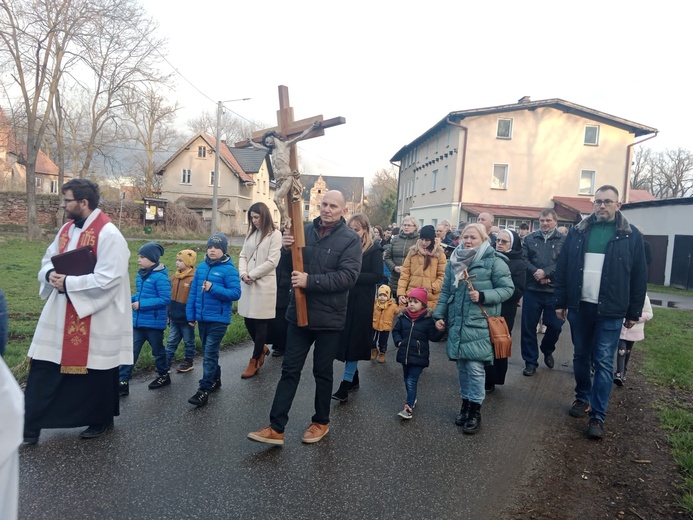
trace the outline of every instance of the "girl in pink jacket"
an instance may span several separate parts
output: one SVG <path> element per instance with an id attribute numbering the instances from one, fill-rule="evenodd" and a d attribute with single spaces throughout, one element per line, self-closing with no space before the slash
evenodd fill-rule
<path id="1" fill-rule="evenodd" d="M 614 377 L 614 384 L 621 387 L 626 379 L 627 367 L 633 346 L 635 342 L 644 339 L 644 324 L 653 317 L 653 312 L 650 301 L 648 296 L 646 295 L 641 316 L 638 322 L 633 327 L 629 329 L 623 326 L 621 331 L 617 354 L 617 368 Z"/>

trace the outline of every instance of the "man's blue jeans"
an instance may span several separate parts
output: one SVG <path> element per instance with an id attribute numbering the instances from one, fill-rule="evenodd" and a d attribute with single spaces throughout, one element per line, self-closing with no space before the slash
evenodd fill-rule
<path id="1" fill-rule="evenodd" d="M 485 396 L 485 363 L 481 361 L 458 359 L 456 363 L 458 371 L 458 375 L 460 388 L 460 396 L 462 400 L 468 400 L 473 403 L 482 404 Z"/>
<path id="2" fill-rule="evenodd" d="M 220 344 L 227 330 L 228 324 L 216 322 L 210 322 L 198 321 L 198 327 L 202 345 L 203 363 L 203 376 L 199 383 L 199 389 L 206 391 L 211 391 L 213 383 L 221 378 L 221 369 L 218 362 L 219 356 Z"/>
<path id="3" fill-rule="evenodd" d="M 133 365 L 121 365 L 119 369 L 119 380 L 123 382 L 128 382 L 132 374 L 134 365 L 138 359 L 142 348 L 145 342 L 149 342 L 155 362 L 157 373 L 162 376 L 167 374 L 168 369 L 163 342 L 163 330 L 148 328 L 133 328 Z"/>
<path id="4" fill-rule="evenodd" d="M 416 401 L 418 381 L 425 367 L 421 366 L 414 366 L 403 364 L 403 371 L 404 381 L 407 393 L 406 404 L 413 408 Z"/>
<path id="5" fill-rule="evenodd" d="M 312 330 L 307 327 L 299 327 L 293 323 L 289 323 L 287 333 L 287 342 L 282 364 L 282 374 L 276 389 L 270 415 L 270 423 L 273 429 L 278 432 L 283 432 L 288 421 L 288 415 L 299 384 L 302 370 L 311 347 L 314 342 L 313 355 L 313 374 L 315 381 L 315 395 L 314 399 L 315 411 L 311 421 L 325 425 L 329 423 L 330 410 L 333 381 L 333 363 L 338 348 L 341 331 L 329 330 Z"/>
<path id="6" fill-rule="evenodd" d="M 553 353 L 560 335 L 563 322 L 555 316 L 555 298 L 553 293 L 534 291 L 529 290 L 524 293 L 522 303 L 521 328 L 521 347 L 522 357 L 526 366 L 538 367 L 538 360 L 539 350 L 546 355 Z M 543 313 L 543 321 L 547 328 L 539 348 L 537 338 L 537 326 Z"/>
<path id="7" fill-rule="evenodd" d="M 590 405 L 590 417 L 604 421 L 610 395 L 613 385 L 613 371 L 614 359 L 618 344 L 623 322 L 623 318 L 605 318 L 598 315 L 597 304 L 580 302 L 578 311 L 568 310 L 568 316 L 574 348 L 574 356 L 573 360 L 574 368 L 576 399 Z M 591 372 L 592 362 L 594 366 L 594 378 L 592 379 Z"/>
<path id="8" fill-rule="evenodd" d="M 176 351 L 182 338 L 185 349 L 185 359 L 193 360 L 195 353 L 195 328 L 187 322 L 171 321 L 169 325 L 169 333 L 167 338 L 166 353 L 166 357 L 167 363 L 170 369 L 171 362 L 174 360 Z"/>

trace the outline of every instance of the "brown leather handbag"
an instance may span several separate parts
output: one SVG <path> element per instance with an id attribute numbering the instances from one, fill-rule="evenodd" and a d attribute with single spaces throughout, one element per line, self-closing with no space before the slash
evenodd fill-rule
<path id="1" fill-rule="evenodd" d="M 511 357 L 512 339 L 505 319 L 501 316 L 489 316 L 483 306 L 477 302 L 481 311 L 488 323 L 490 339 L 494 349 L 494 356 L 498 359 Z M 470 290 L 474 290 L 470 277 L 465 269 L 462 279 L 466 284 Z"/>

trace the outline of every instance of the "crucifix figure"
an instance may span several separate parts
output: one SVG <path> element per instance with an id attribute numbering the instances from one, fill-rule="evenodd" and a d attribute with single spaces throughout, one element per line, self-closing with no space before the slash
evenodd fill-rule
<path id="1" fill-rule="evenodd" d="M 300 200 L 303 191 L 303 187 L 300 182 L 300 175 L 298 171 L 291 168 L 291 150 L 294 144 L 305 138 L 312 132 L 321 127 L 320 121 L 316 121 L 296 137 L 286 141 L 274 130 L 269 130 L 262 136 L 262 144 L 255 142 L 251 137 L 248 141 L 251 147 L 271 153 L 274 174 L 276 186 L 274 201 L 280 212 L 281 224 L 280 228 L 282 232 L 292 227 L 292 221 L 287 208 L 287 196 L 290 196 L 291 203 Z"/>
<path id="2" fill-rule="evenodd" d="M 236 143 L 237 148 L 250 146 L 271 152 L 276 184 L 275 202 L 282 213 L 282 206 L 289 208 L 288 215 L 282 214 L 281 229 L 283 233 L 292 235 L 294 239 L 291 249 L 293 270 L 303 272 L 303 261 L 302 248 L 306 245 L 303 226 L 303 209 L 301 199 L 302 192 L 296 150 L 296 142 L 324 135 L 324 129 L 346 123 L 345 118 L 337 117 L 325 120 L 320 115 L 294 122 L 293 109 L 289 104 L 288 87 L 281 85 L 278 87 L 280 108 L 277 112 L 278 127 L 256 131 L 249 140 Z M 298 326 L 308 326 L 305 292 L 298 287 L 295 292 Z"/>

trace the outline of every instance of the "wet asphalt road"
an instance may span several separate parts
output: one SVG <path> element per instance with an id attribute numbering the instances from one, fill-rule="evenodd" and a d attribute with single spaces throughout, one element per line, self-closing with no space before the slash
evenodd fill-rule
<path id="1" fill-rule="evenodd" d="M 78 440 L 79 429 L 43 431 L 38 446 L 20 448 L 20 519 L 213 519 L 404 518 L 431 519 L 435 518 L 486 519 L 502 518 L 501 509 L 523 498 L 520 486 L 535 461 L 544 434 L 554 426 L 576 427 L 566 412 L 573 397 L 572 350 L 566 323 L 556 354 L 556 366 L 552 371 L 541 365 L 535 377 L 524 377 L 517 338 L 506 384 L 488 397 L 482 409 L 482 431 L 474 436 L 465 435 L 452 423 L 460 405 L 455 365 L 446 358 L 443 343 L 434 348 L 430 366 L 422 375 L 414 418 L 405 422 L 396 415 L 405 402 L 401 366 L 395 362 L 394 348 L 389 350 L 386 363 L 360 362 L 361 389 L 352 392 L 347 403 L 333 402 L 330 433 L 318 444 L 304 445 L 300 440 L 313 412 L 313 384 L 310 361 L 306 364 L 285 434 L 285 446 L 273 447 L 246 440 L 246 433 L 269 424 L 269 410 L 281 366 L 281 358 L 269 358 L 257 377 L 244 381 L 239 377 L 251 354 L 250 343 L 228 349 L 221 356 L 223 386 L 204 408 L 197 409 L 186 402 L 195 391 L 202 370 L 199 362 L 192 373 L 172 375 L 173 385 L 156 391 L 146 389 L 150 376 L 133 379 L 112 432 L 95 440 Z M 335 389 L 341 378 L 343 365 L 335 361 Z M 519 311 L 514 336 L 519 339 Z"/>

